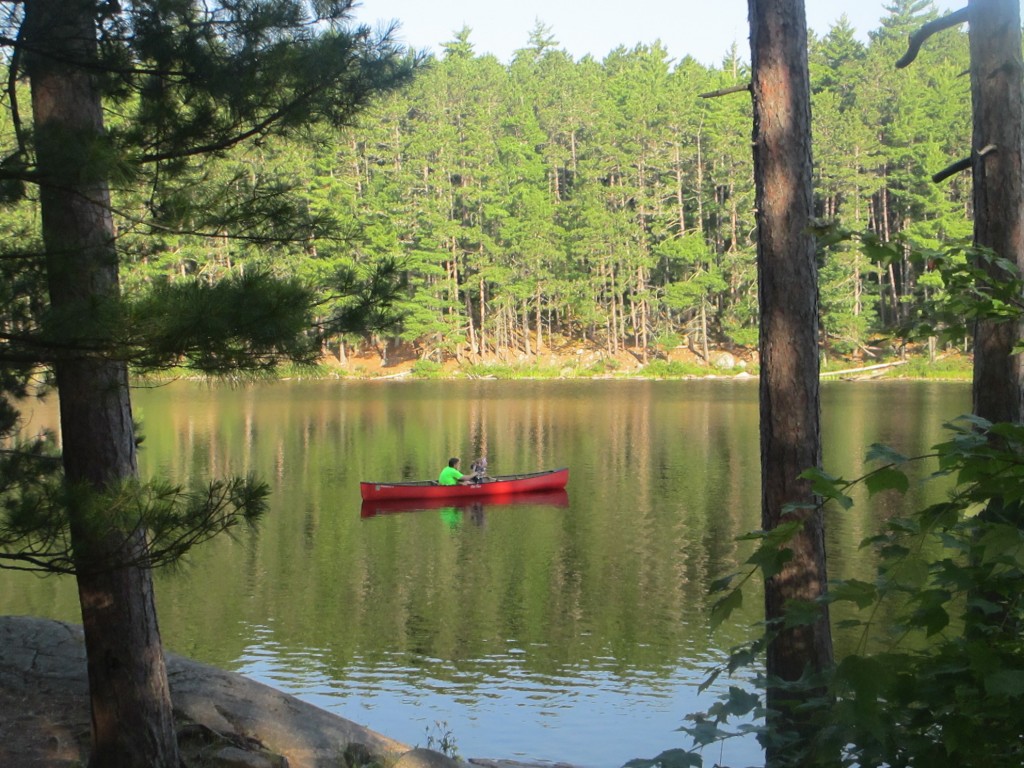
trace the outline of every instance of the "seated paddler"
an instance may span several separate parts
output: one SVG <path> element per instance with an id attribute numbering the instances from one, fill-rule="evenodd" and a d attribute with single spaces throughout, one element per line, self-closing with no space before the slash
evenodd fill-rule
<path id="1" fill-rule="evenodd" d="M 453 457 L 449 459 L 447 466 L 440 472 L 438 479 L 438 484 L 443 486 L 464 485 L 474 484 L 475 480 L 473 476 L 464 474 L 458 469 L 460 461 L 459 457 Z"/>

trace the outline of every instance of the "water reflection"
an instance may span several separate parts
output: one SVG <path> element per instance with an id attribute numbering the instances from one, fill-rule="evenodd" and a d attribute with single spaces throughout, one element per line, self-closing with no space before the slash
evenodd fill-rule
<path id="1" fill-rule="evenodd" d="M 361 518 L 369 518 L 387 514 L 433 510 L 447 510 L 452 513 L 466 513 L 481 519 L 488 508 L 507 507 L 544 507 L 567 508 L 569 504 L 568 492 L 564 490 L 554 491 L 543 491 L 482 499 L 472 498 L 461 499 L 455 504 L 451 498 L 375 501 L 362 501 L 360 512 Z"/>
<path id="2" fill-rule="evenodd" d="M 160 624 L 168 649 L 229 669 L 237 669 L 409 743 L 424 743 L 424 729 L 447 720 L 464 755 L 613 766 L 684 743 L 675 731 L 686 713 L 708 708 L 714 695 L 696 696 L 705 666 L 748 637 L 760 614 L 760 595 L 752 588 L 734 620 L 712 635 L 706 625 L 708 582 L 738 568 L 748 552 L 736 537 L 759 526 L 760 490 L 756 383 L 731 382 L 521 382 L 297 383 L 230 389 L 180 385 L 139 393 L 135 405 L 147 437 L 140 460 L 141 473 L 186 484 L 225 473 L 255 472 L 273 485 L 272 507 L 258 532 L 219 538 L 195 552 L 183 571 L 157 574 Z M 902 384 L 826 385 L 822 394 L 825 467 L 834 475 L 863 475 L 863 453 L 871 442 L 886 442 L 905 454 L 923 453 L 940 438 L 939 423 L 970 408 L 967 386 Z M 462 508 L 452 505 L 415 512 L 377 507 L 357 515 L 359 480 L 369 477 L 430 477 L 448 456 L 488 454 L 491 472 L 504 474 L 569 463 L 572 493 L 551 502 Z M 870 577 L 871 553 L 857 545 L 900 507 L 897 499 L 887 499 L 828 517 L 829 568 L 834 575 Z M 0 611 L 78 620 L 74 583 L 0 573 Z M 755 745 L 746 753 L 723 755 L 729 764 L 754 764 L 760 759 Z M 922 499 L 916 486 L 904 504 Z"/>

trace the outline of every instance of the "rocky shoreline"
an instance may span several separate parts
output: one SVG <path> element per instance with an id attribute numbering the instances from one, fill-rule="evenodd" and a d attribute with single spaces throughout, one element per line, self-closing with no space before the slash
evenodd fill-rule
<path id="1" fill-rule="evenodd" d="M 516 768 L 523 765 L 510 761 L 474 758 L 462 763 L 435 751 L 409 746 L 243 676 L 168 653 L 167 662 L 174 712 L 184 759 L 190 768 L 356 768 L 360 766 L 387 766 L 391 768 L 449 768 L 472 765 L 488 768 Z M 81 627 L 63 622 L 29 617 L 0 616 L 0 765 L 21 768 L 79 768 L 87 762 L 90 729 L 84 644 Z"/>

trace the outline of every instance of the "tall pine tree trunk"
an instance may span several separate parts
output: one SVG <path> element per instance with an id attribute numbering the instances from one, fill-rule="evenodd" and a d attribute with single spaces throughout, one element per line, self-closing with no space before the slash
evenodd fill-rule
<path id="1" fill-rule="evenodd" d="M 706 306 L 706 302 L 702 301 L 700 309 L 700 324 L 702 343 L 702 347 L 703 361 L 705 365 L 710 365 L 710 360 L 707 317 Z"/>
<path id="2" fill-rule="evenodd" d="M 145 561 L 146 533 L 130 525 L 122 531 L 115 522 L 98 525 L 87 515 L 88 495 L 136 478 L 136 455 L 126 365 L 97 352 L 74 351 L 63 354 L 56 362 L 65 476 L 72 491 L 71 528 L 87 654 L 92 716 L 93 749 L 89 765 L 101 768 L 179 768 L 166 670 L 157 622 L 150 570 L 137 564 Z M 118 262 L 106 170 L 99 160 L 104 130 L 100 96 L 89 65 L 95 58 L 95 4 L 86 0 L 33 0 L 25 5 L 25 38 L 40 182 L 40 202 L 52 312 L 67 349 L 102 349 L 111 334 L 99 324 L 100 309 L 119 298 Z"/>
<path id="3" fill-rule="evenodd" d="M 535 312 L 536 334 L 536 349 L 538 355 L 543 351 L 543 297 L 540 283 L 538 283 L 535 294 Z"/>
<path id="4" fill-rule="evenodd" d="M 1024 272 L 1024 101 L 1024 65 L 1022 61 L 1020 8 L 1018 0 L 969 0 L 969 28 L 973 114 L 973 161 L 974 239 L 976 245 L 988 247 Z M 1024 377 L 1020 356 L 1012 351 L 1023 335 L 1020 323 L 980 321 L 975 325 L 973 396 L 974 414 L 995 422 L 1021 422 L 1024 417 Z M 990 269 L 995 280 L 1005 277 L 997 266 Z M 981 149 L 992 145 L 996 150 L 982 154 Z"/>
<path id="5" fill-rule="evenodd" d="M 686 231 L 684 187 L 683 162 L 681 154 L 681 145 L 676 141 L 673 146 L 674 157 L 673 161 L 675 181 L 674 190 L 678 224 L 678 233 L 680 237 L 684 235 Z"/>
<path id="6" fill-rule="evenodd" d="M 706 238 L 704 222 L 703 197 L 704 197 L 704 172 L 702 152 L 702 136 L 701 132 L 703 125 L 703 116 L 702 114 L 701 125 L 701 130 L 698 130 L 696 138 L 696 161 L 697 183 L 696 195 L 697 207 L 697 216 L 696 229 Z"/>
<path id="7" fill-rule="evenodd" d="M 487 301 L 485 289 L 485 282 L 482 276 L 479 279 L 479 309 L 480 313 L 479 330 L 479 340 L 480 354 L 486 354 L 487 350 L 486 326 L 487 320 Z"/>
<path id="8" fill-rule="evenodd" d="M 529 317 L 529 303 L 524 301 L 521 309 L 522 331 L 523 347 L 525 355 L 533 355 L 532 351 L 530 338 Z"/>
<path id="9" fill-rule="evenodd" d="M 788 600 L 812 601 L 824 594 L 826 579 L 823 518 L 809 483 L 798 478 L 805 469 L 820 466 L 819 383 L 817 275 L 814 239 L 807 229 L 813 214 L 810 103 L 804 0 L 748 0 L 752 54 L 754 117 L 754 159 L 758 237 L 757 255 L 760 310 L 760 416 L 763 529 L 770 530 L 791 519 L 803 520 L 802 530 L 791 540 L 792 558 L 765 585 L 765 620 L 781 628 L 767 648 L 767 672 L 770 679 L 797 680 L 807 669 L 820 670 L 832 664 L 832 647 L 828 612 L 823 607 L 815 623 L 781 630 Z M 775 731 L 801 731 L 801 720 L 785 693 L 768 683 L 769 724 Z M 779 764 L 786 756 L 783 749 L 768 747 L 768 765 Z M 806 505 L 799 512 L 783 512 L 787 504 Z"/>

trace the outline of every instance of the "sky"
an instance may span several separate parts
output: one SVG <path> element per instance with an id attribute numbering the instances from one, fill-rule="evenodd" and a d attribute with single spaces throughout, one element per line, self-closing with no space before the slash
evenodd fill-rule
<path id="1" fill-rule="evenodd" d="M 525 46 L 537 20 L 548 26 L 559 45 L 577 59 L 589 54 L 600 60 L 619 45 L 632 46 L 662 41 L 672 59 L 681 59 L 688 54 L 705 65 L 719 65 L 735 41 L 742 59 L 749 60 L 747 0 L 429 0 L 362 0 L 355 13 L 356 21 L 373 26 L 395 20 L 400 21 L 399 40 L 411 48 L 441 53 L 441 43 L 452 40 L 456 32 L 466 25 L 472 30 L 469 38 L 477 54 L 491 53 L 504 63 L 509 63 L 515 50 Z M 867 32 L 877 28 L 889 0 L 805 0 L 808 26 L 822 36 L 844 12 L 862 40 L 867 41 Z M 942 13 L 964 6 L 967 0 L 934 0 L 935 7 Z"/>

